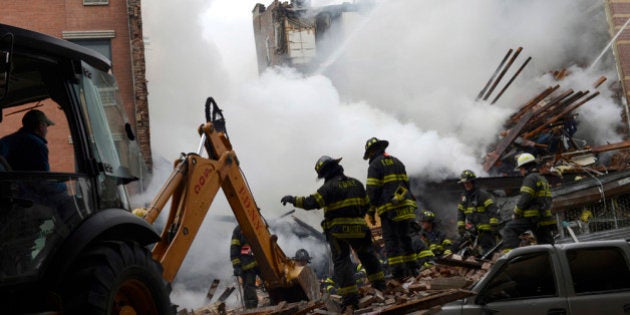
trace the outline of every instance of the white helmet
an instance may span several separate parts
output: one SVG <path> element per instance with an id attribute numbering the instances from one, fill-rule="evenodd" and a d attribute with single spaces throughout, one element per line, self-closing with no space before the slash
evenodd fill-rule
<path id="1" fill-rule="evenodd" d="M 520 168 L 527 164 L 532 163 L 536 163 L 536 159 L 535 158 L 532 154 L 528 153 L 523 153 L 519 155 L 518 154 L 517 163 L 517 168 Z"/>

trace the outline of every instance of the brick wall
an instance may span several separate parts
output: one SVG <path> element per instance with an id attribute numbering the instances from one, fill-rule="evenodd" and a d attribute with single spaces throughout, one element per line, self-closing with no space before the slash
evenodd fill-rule
<path id="1" fill-rule="evenodd" d="M 627 103 L 630 104 L 630 25 L 628 25 L 623 33 L 619 36 L 614 44 L 615 53 L 616 53 L 619 76 L 621 79 Z M 606 6 L 611 36 L 613 36 L 617 33 L 630 17 L 630 0 L 606 0 Z"/>
<path id="2" fill-rule="evenodd" d="M 115 35 L 111 40 L 112 63 L 113 67 L 112 71 L 118 82 L 126 113 L 134 127 L 138 136 L 138 141 L 150 166 L 151 156 L 146 81 L 144 73 L 145 66 L 140 13 L 141 0 L 122 1 L 118 0 L 110 0 L 108 5 L 100 5 L 84 6 L 82 0 L 2 0 L 0 19 L 2 23 L 28 29 L 61 38 L 63 32 L 107 30 L 113 30 Z M 19 128 L 19 126 L 8 126 L 3 122 L 2 130 Z M 70 165 L 63 165 L 59 167 L 66 170 Z M 63 164 L 68 161 L 59 161 Z"/>

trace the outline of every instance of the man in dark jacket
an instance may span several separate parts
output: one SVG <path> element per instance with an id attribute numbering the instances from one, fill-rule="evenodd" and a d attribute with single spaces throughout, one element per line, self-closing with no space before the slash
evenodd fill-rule
<path id="1" fill-rule="evenodd" d="M 12 134 L 0 139 L 0 153 L 7 161 L 13 170 L 18 171 L 50 171 L 47 142 L 46 138 L 48 129 L 48 126 L 55 125 L 52 121 L 48 119 L 42 111 L 34 109 L 27 112 L 22 119 L 22 128 Z"/>
<path id="2" fill-rule="evenodd" d="M 306 210 L 324 208 L 324 219 L 322 226 L 332 252 L 334 271 L 334 278 L 338 288 L 337 293 L 343 297 L 342 306 L 344 312 L 350 312 L 358 307 L 359 298 L 357 285 L 354 278 L 355 271 L 350 256 L 350 249 L 352 248 L 367 271 L 367 277 L 374 288 L 381 290 L 385 289 L 384 276 L 372 245 L 371 233 L 367 226 L 364 216 L 367 210 L 368 202 L 363 184 L 359 180 L 345 176 L 342 166 L 338 164 L 341 159 L 334 159 L 328 156 L 323 156 L 316 162 L 315 169 L 319 178 L 324 178 L 324 183 L 315 193 L 308 196 L 284 196 L 280 201 L 284 204 L 289 203 Z"/>
<path id="3" fill-rule="evenodd" d="M 230 248 L 230 256 L 233 268 L 234 275 L 241 278 L 243 286 L 243 297 L 246 308 L 256 308 L 258 304 L 258 297 L 256 291 L 256 278 L 258 274 L 257 262 L 254 257 L 250 244 L 242 233 L 240 226 L 237 225 L 233 231 Z"/>
<path id="4" fill-rule="evenodd" d="M 498 224 L 498 209 L 489 193 L 481 189 L 476 186 L 476 174 L 470 170 L 464 170 L 461 175 L 458 183 L 463 183 L 464 189 L 458 208 L 457 225 L 461 243 L 466 231 L 467 224 L 471 225 L 469 229 L 473 231 L 472 235 L 477 237 L 479 245 L 484 253 L 493 248 L 496 244 L 496 239 Z"/>
<path id="5" fill-rule="evenodd" d="M 556 221 L 552 214 L 551 209 L 552 201 L 551 194 L 551 190 L 547 179 L 538 172 L 536 159 L 532 154 L 526 153 L 518 155 L 517 162 L 517 167 L 524 178 L 520 191 L 520 197 L 515 207 L 513 217 L 515 218 L 508 223 L 503 230 L 504 243 L 503 247 L 504 253 L 518 246 L 520 242 L 519 236 L 528 230 L 532 230 L 539 244 L 554 244 L 552 232 L 556 229 Z"/>
<path id="6" fill-rule="evenodd" d="M 374 137 L 367 140 L 365 147 L 364 160 L 369 160 L 367 184 L 367 193 L 371 206 L 368 213 L 370 221 L 374 222 L 374 214 L 378 214 L 380 218 L 387 259 L 393 277 L 399 279 L 417 274 L 417 257 L 412 247 L 410 224 L 415 218 L 416 201 L 410 190 L 408 177 L 404 164 L 395 157 L 384 152 L 389 143 L 385 140 L 380 140 Z"/>

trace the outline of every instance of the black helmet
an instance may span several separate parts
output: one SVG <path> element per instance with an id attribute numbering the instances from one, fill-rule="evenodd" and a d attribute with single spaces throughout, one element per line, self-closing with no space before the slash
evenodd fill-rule
<path id="1" fill-rule="evenodd" d="M 331 169 L 332 166 L 337 165 L 338 165 L 342 158 L 334 159 L 329 156 L 323 155 L 317 161 L 315 165 L 315 169 L 318 175 L 318 178 L 322 178 L 326 176 L 327 171 Z"/>
<path id="2" fill-rule="evenodd" d="M 435 222 L 435 214 L 431 211 L 427 210 L 423 210 L 425 211 L 422 211 L 422 215 L 420 221 L 423 222 L 431 222 L 431 223 Z"/>
<path id="3" fill-rule="evenodd" d="M 457 182 L 460 183 L 471 182 L 475 180 L 476 179 L 476 175 L 473 171 L 469 170 L 465 170 L 461 173 L 460 178 L 461 179 Z"/>
<path id="4" fill-rule="evenodd" d="M 380 140 L 375 137 L 372 137 L 366 141 L 364 155 L 362 159 L 367 160 L 373 152 L 377 152 L 377 150 L 384 150 L 389 144 L 390 143 L 386 140 Z"/>
<path id="5" fill-rule="evenodd" d="M 295 255 L 294 260 L 301 261 L 305 261 L 308 263 L 310 263 L 311 259 L 308 252 L 304 249 L 300 249 L 298 250 L 297 250 Z"/>

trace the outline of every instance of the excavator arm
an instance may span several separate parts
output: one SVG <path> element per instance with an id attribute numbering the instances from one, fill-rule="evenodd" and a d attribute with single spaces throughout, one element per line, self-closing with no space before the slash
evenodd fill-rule
<path id="1" fill-rule="evenodd" d="M 277 243 L 277 237 L 270 233 L 239 166 L 239 161 L 224 131 L 219 131 L 211 121 L 199 127 L 201 142 L 197 153 L 190 153 L 175 162 L 174 170 L 149 207 L 143 218 L 152 224 L 170 199 L 171 208 L 159 242 L 153 248 L 153 258 L 163 265 L 163 277 L 170 282 L 174 279 L 218 191 L 222 189 L 245 236 L 249 240 L 265 286 L 274 302 L 285 301 L 313 300 L 318 299 L 320 294 L 318 282 L 311 268 L 297 266 L 294 261 L 287 257 Z M 208 158 L 200 156 L 203 147 L 208 154 Z M 224 128 L 222 121 L 218 126 Z"/>

